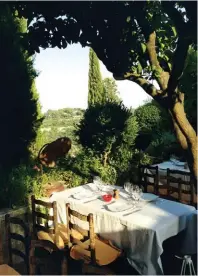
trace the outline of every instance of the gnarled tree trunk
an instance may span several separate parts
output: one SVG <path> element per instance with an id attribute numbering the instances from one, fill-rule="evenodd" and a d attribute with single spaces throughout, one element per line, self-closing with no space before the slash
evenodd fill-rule
<path id="1" fill-rule="evenodd" d="M 178 99 L 169 109 L 169 111 L 171 115 L 175 129 L 177 138 L 182 148 L 186 154 L 186 157 L 188 162 L 189 168 L 191 172 L 193 177 L 195 188 L 196 194 L 197 192 L 197 136 L 195 131 L 188 120 L 186 116 L 186 114 L 184 110 L 183 99 Z M 179 95 L 182 96 L 182 93 Z"/>

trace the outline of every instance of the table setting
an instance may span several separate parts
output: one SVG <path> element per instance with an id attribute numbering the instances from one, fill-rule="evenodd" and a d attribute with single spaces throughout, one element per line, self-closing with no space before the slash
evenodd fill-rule
<path id="1" fill-rule="evenodd" d="M 108 185 L 102 181 L 98 177 L 92 182 L 94 183 L 89 185 L 89 189 L 78 189 L 78 192 L 74 193 L 67 198 L 70 199 L 74 199 L 80 203 L 84 204 L 93 202 L 97 200 L 97 205 L 101 205 L 101 209 L 104 209 L 111 212 L 118 213 L 131 210 L 129 214 L 132 214 L 132 212 L 136 212 L 142 209 L 146 203 L 154 201 L 158 199 L 159 197 L 153 194 L 143 193 L 143 188 L 133 184 L 129 183 L 125 183 L 124 188 L 117 186 L 112 187 L 112 185 Z"/>
<path id="2" fill-rule="evenodd" d="M 112 185 L 102 182 L 100 178 L 95 178 L 92 183 L 69 189 L 58 193 L 54 193 L 49 201 L 57 201 L 57 209 L 59 222 L 66 224 L 65 207 L 65 203 L 70 203 L 72 209 L 86 215 L 93 212 L 94 218 L 94 225 L 95 233 L 100 234 L 103 238 L 111 240 L 116 246 L 126 251 L 128 261 L 141 275 L 163 275 L 163 270 L 160 257 L 163 251 L 162 245 L 163 241 L 177 234 L 187 228 L 193 229 L 194 223 L 189 228 L 187 223 L 193 220 L 188 219 L 193 213 L 195 208 L 184 204 L 163 199 L 156 195 L 148 193 L 143 193 L 142 187 L 127 182 L 123 187 Z M 186 236 L 185 244 L 189 246 L 188 237 Z"/>

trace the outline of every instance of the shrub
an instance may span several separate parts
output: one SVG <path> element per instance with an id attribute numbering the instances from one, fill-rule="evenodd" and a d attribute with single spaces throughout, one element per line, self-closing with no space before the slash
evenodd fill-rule
<path id="1" fill-rule="evenodd" d="M 154 157 L 160 157 L 163 159 L 169 159 L 170 155 L 175 153 L 175 151 L 179 146 L 179 145 L 174 134 L 170 132 L 162 132 L 158 136 L 157 135 L 155 140 L 153 140 L 147 149 L 146 152 L 150 155 Z M 181 152 L 181 149 L 180 150 Z"/>
<path id="2" fill-rule="evenodd" d="M 75 133 L 79 136 L 79 140 L 83 147 L 87 149 L 91 149 L 98 158 L 100 159 L 104 166 L 105 166 L 114 160 L 119 158 L 123 151 L 125 156 L 120 159 L 126 159 L 126 151 L 131 152 L 133 148 L 134 142 L 137 135 L 138 129 L 138 125 L 136 119 L 132 114 L 130 110 L 124 107 L 122 103 L 119 104 L 114 102 L 107 102 L 105 105 L 97 104 L 91 107 L 85 111 L 84 118 L 81 120 L 78 131 Z"/>
<path id="3" fill-rule="evenodd" d="M 140 150 L 136 149 L 134 152 L 129 172 L 129 176 L 128 178 L 131 182 L 136 183 L 139 181 L 139 168 L 138 170 L 139 165 L 151 165 L 153 161 L 151 157 L 146 153 Z"/>
<path id="4" fill-rule="evenodd" d="M 27 165 L 20 165 L 12 169 L 11 172 L 0 171 L 1 184 L 0 189 L 0 208 L 9 207 L 13 207 L 18 206 L 27 205 L 29 197 L 33 194 L 37 197 L 40 197 L 44 195 L 44 191 L 43 188 L 45 183 L 56 181 L 63 181 L 70 187 L 74 187 L 83 184 L 87 182 L 87 178 L 81 176 L 70 170 L 63 168 L 65 167 L 46 170 L 42 176 L 40 173 L 33 169 L 33 164 Z"/>
<path id="5" fill-rule="evenodd" d="M 158 127 L 158 125 L 161 119 L 161 113 L 160 109 L 151 102 L 149 102 L 139 107 L 135 110 L 134 115 L 136 116 L 141 132 L 146 132 L 146 133 Z"/>
<path id="6" fill-rule="evenodd" d="M 107 182 L 110 184 L 115 184 L 116 180 L 116 173 L 115 169 L 111 166 L 107 164 L 107 166 L 104 166 L 99 157 L 95 155 L 93 151 L 89 149 L 85 149 L 73 159 L 73 163 L 70 163 L 70 170 L 74 172 L 75 172 L 76 175 L 80 175 L 84 180 L 88 182 L 92 181 L 92 176 L 95 175 L 99 175 L 103 181 Z"/>

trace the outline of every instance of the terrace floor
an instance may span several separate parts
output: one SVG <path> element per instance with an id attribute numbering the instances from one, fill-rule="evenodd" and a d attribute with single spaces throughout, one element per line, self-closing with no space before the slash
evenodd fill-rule
<path id="1" fill-rule="evenodd" d="M 165 250 L 161 257 L 164 271 L 165 276 L 166 275 L 180 275 L 182 263 L 182 260 L 178 259 L 172 254 L 169 252 L 171 251 L 169 247 L 171 243 L 171 240 L 170 243 L 167 243 Z M 52 255 L 44 262 L 39 274 L 42 275 L 60 275 L 60 260 L 59 256 L 56 255 Z M 116 273 L 116 275 L 139 275 L 138 272 L 129 265 L 126 259 L 122 259 L 112 264 L 112 268 Z M 72 260 L 70 260 L 68 265 L 69 275 L 80 275 L 81 273 L 81 268 L 79 262 Z M 16 265 L 15 268 L 21 275 L 27 275 L 24 264 L 22 263 Z M 192 257 L 195 269 L 197 275 L 197 255 L 192 256 Z M 39 255 L 45 254 L 47 253 L 45 252 L 40 252 Z M 190 275 L 189 271 L 186 271 L 186 275 Z"/>

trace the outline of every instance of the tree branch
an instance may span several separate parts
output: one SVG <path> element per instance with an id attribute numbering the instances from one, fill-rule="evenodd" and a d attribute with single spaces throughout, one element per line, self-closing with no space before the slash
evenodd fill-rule
<path id="1" fill-rule="evenodd" d="M 147 43 L 146 43 L 150 61 L 152 69 L 153 72 L 158 82 L 160 87 L 162 90 L 166 90 L 168 82 L 169 77 L 169 73 L 164 71 L 160 65 L 157 57 L 156 48 L 156 35 L 155 31 L 149 35 Z"/>
<path id="2" fill-rule="evenodd" d="M 138 24 L 142 30 L 143 33 L 146 41 L 147 50 L 151 67 L 157 82 L 162 90 L 166 90 L 168 82 L 169 77 L 169 73 L 164 71 L 160 64 L 158 60 L 156 49 L 156 33 L 152 26 L 148 21 L 146 18 L 147 18 L 147 14 L 145 10 L 145 4 L 143 0 L 138 6 L 140 9 L 138 13 L 136 15 L 137 21 L 138 19 Z"/>
<path id="3" fill-rule="evenodd" d="M 158 90 L 155 86 L 145 79 L 140 75 L 131 73 L 127 73 L 122 77 L 113 75 L 113 77 L 117 80 L 128 80 L 132 81 L 136 83 L 144 89 L 146 93 L 150 95 L 152 97 L 156 99 L 156 98 L 161 97 L 163 96 L 163 92 L 162 90 Z"/>
<path id="4" fill-rule="evenodd" d="M 182 75 L 184 68 L 184 66 L 188 52 L 189 46 L 191 44 L 189 40 L 185 40 L 180 38 L 179 37 L 176 50 L 174 56 L 173 61 L 173 65 L 168 84 L 168 88 L 170 95 L 172 95 L 177 87 L 180 79 Z"/>

